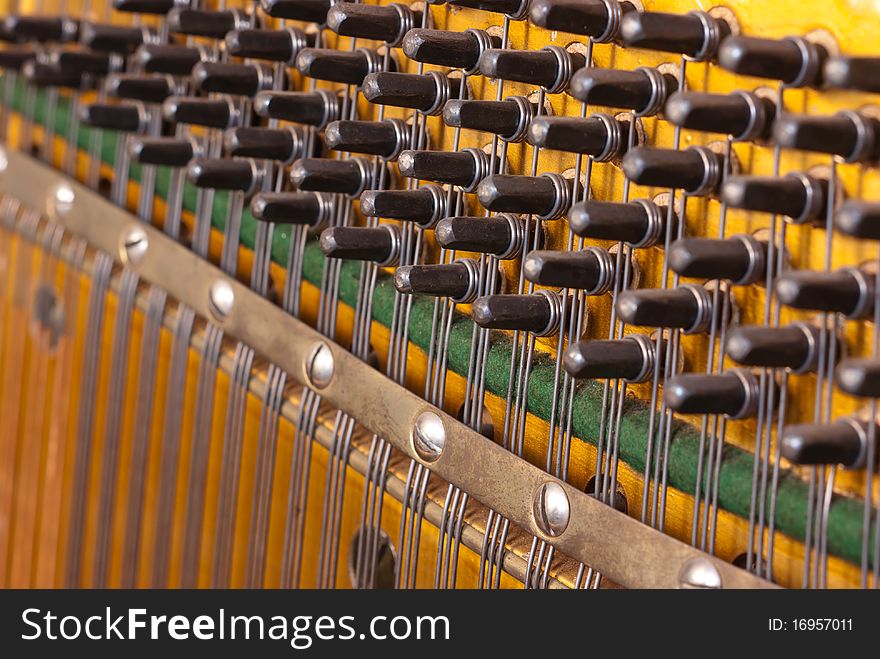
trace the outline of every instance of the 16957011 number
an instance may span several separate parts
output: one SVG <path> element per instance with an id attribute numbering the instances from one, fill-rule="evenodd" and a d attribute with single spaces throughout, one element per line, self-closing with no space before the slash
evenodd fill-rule
<path id="1" fill-rule="evenodd" d="M 786 620 L 778 618 L 770 618 L 768 621 L 768 627 L 769 631 L 853 631 L 853 619 L 849 618 L 794 618 Z"/>

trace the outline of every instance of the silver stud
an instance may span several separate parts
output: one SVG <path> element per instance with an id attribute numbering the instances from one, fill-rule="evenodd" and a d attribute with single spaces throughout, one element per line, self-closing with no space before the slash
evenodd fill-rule
<path id="1" fill-rule="evenodd" d="M 721 576 L 716 566 L 709 559 L 699 556 L 687 561 L 683 566 L 679 575 L 680 587 L 684 589 L 718 589 L 722 588 L 722 581 Z"/>
<path id="2" fill-rule="evenodd" d="M 148 237 L 144 230 L 141 227 L 135 226 L 124 232 L 121 241 L 120 250 L 120 254 L 123 261 L 133 266 L 138 265 L 146 254 L 149 246 Z"/>
<path id="3" fill-rule="evenodd" d="M 421 459 L 428 463 L 438 460 L 445 446 L 446 434 L 443 422 L 439 415 L 432 411 L 426 410 L 417 417 L 413 428 L 412 441 L 414 449 Z"/>
<path id="4" fill-rule="evenodd" d="M 310 384 L 315 388 L 322 389 L 326 387 L 330 382 L 334 374 L 335 363 L 332 351 L 328 345 L 323 342 L 318 342 L 311 350 L 308 358 L 306 362 L 306 374 Z"/>
<path id="5" fill-rule="evenodd" d="M 66 215 L 73 207 L 75 199 L 75 193 L 72 187 L 66 183 L 62 182 L 55 185 L 50 191 L 47 201 L 47 209 L 50 215 L 55 217 Z"/>
<path id="6" fill-rule="evenodd" d="M 234 301 L 234 292 L 228 281 L 220 279 L 212 284 L 209 291 L 209 310 L 215 318 L 222 321 L 226 318 L 232 309 Z"/>
<path id="7" fill-rule="evenodd" d="M 566 492 L 559 483 L 551 481 L 545 483 L 539 487 L 534 501 L 534 518 L 539 529 L 545 536 L 556 537 L 565 532 L 570 520 L 570 503 Z"/>

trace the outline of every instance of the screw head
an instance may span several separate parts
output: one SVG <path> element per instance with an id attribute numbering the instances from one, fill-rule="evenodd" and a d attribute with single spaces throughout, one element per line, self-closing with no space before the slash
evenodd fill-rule
<path id="1" fill-rule="evenodd" d="M 209 310 L 216 319 L 221 321 L 225 319 L 231 311 L 234 303 L 234 292 L 229 282 L 223 279 L 219 279 L 212 284 L 209 291 Z"/>
<path id="2" fill-rule="evenodd" d="M 348 569 L 350 583 L 357 588 L 366 589 L 394 589 L 398 567 L 398 555 L 395 547 L 388 536 L 383 530 L 368 526 L 362 526 L 352 538 L 348 555 Z"/>
<path id="3" fill-rule="evenodd" d="M 442 419 L 433 411 L 427 410 L 420 413 L 414 424 L 412 436 L 412 443 L 415 451 L 424 462 L 433 462 L 440 458 L 445 446 L 446 432 Z"/>
<path id="4" fill-rule="evenodd" d="M 48 350 L 54 350 L 58 344 L 60 337 L 64 334 L 65 324 L 65 314 L 63 304 L 56 291 L 52 286 L 43 283 L 36 292 L 33 308 L 34 329 L 38 329 L 37 338 Z"/>
<path id="5" fill-rule="evenodd" d="M 67 214 L 73 207 L 75 199 L 75 193 L 72 187 L 65 182 L 61 182 L 51 188 L 47 200 L 47 209 L 50 216 L 62 216 Z"/>
<path id="6" fill-rule="evenodd" d="M 120 242 L 120 255 L 123 261 L 130 265 L 135 266 L 139 264 L 147 252 L 149 244 L 148 237 L 144 230 L 140 227 L 134 226 L 125 231 L 122 236 Z"/>
<path id="7" fill-rule="evenodd" d="M 326 343 L 322 342 L 318 342 L 311 350 L 306 362 L 306 375 L 311 385 L 315 388 L 322 389 L 329 385 L 333 377 L 335 368 L 335 362 L 332 351 Z"/>
<path id="8" fill-rule="evenodd" d="M 535 522 L 541 532 L 545 535 L 552 537 L 557 537 L 565 531 L 570 521 L 570 503 L 564 488 L 557 482 L 550 481 L 541 485 L 538 489 L 534 500 L 533 511 Z"/>
<path id="9" fill-rule="evenodd" d="M 679 577 L 680 587 L 684 589 L 718 589 L 722 588 L 722 581 L 721 576 L 717 568 L 709 559 L 702 557 L 696 557 L 687 561 L 682 567 Z"/>

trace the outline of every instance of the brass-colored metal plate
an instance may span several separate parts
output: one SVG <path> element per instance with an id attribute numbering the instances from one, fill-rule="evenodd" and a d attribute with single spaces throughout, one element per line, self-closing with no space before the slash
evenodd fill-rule
<path id="1" fill-rule="evenodd" d="M 334 373 L 321 391 L 324 398 L 413 459 L 421 460 L 412 443 L 413 421 L 426 409 L 435 412 L 441 418 L 447 439 L 439 459 L 426 465 L 434 472 L 527 531 L 543 538 L 562 552 L 593 567 L 615 582 L 633 588 L 679 588 L 683 568 L 698 559 L 716 570 L 724 588 L 762 588 L 774 585 L 646 526 L 550 476 L 432 406 L 361 361 L 302 322 L 295 319 L 154 228 L 142 225 L 150 246 L 138 261 L 129 264 L 143 279 L 167 290 L 174 298 L 194 308 L 201 317 L 212 317 L 227 332 L 286 370 L 297 382 L 308 384 L 306 365 L 316 343 L 324 342 L 333 355 Z M 8 168 L 0 174 L 0 192 L 20 199 L 26 206 L 43 211 L 70 232 L 85 239 L 92 246 L 119 259 L 118 248 L 138 219 L 81 185 L 23 154 L 7 151 Z M 534 513 L 535 494 L 549 482 L 557 484 L 569 501 L 571 513 L 567 527 L 553 538 L 544 535 L 536 523 Z M 218 281 L 233 300 L 222 319 L 212 312 L 210 296 Z"/>

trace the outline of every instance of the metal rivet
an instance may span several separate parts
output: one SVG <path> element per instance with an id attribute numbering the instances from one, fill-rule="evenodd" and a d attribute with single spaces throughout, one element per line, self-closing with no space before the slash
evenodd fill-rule
<path id="1" fill-rule="evenodd" d="M 428 410 L 422 412 L 416 419 L 413 430 L 412 437 L 413 447 L 421 459 L 427 462 L 433 462 L 439 459 L 445 446 L 446 434 L 443 422 L 439 415 L 432 411 Z"/>
<path id="2" fill-rule="evenodd" d="M 149 245 L 147 233 L 140 227 L 136 226 L 130 228 L 123 233 L 120 243 L 120 255 L 123 261 L 134 266 L 138 265 L 146 254 Z"/>
<path id="3" fill-rule="evenodd" d="M 718 589 L 722 588 L 722 581 L 721 576 L 716 566 L 709 559 L 702 557 L 696 557 L 687 561 L 683 566 L 679 575 L 680 587 L 684 589 Z"/>
<path id="4" fill-rule="evenodd" d="M 47 202 L 48 211 L 50 215 L 58 216 L 67 214 L 72 209 L 75 199 L 75 194 L 73 189 L 66 183 L 59 183 L 51 189 Z"/>
<path id="5" fill-rule="evenodd" d="M 311 385 L 315 388 L 321 389 L 327 386 L 330 382 L 334 374 L 335 363 L 332 351 L 329 346 L 322 342 L 318 342 L 312 349 L 309 354 L 306 364 L 306 374 Z"/>
<path id="6" fill-rule="evenodd" d="M 214 281 L 209 291 L 209 309 L 212 315 L 219 320 L 223 320 L 227 317 L 231 310 L 234 302 L 234 293 L 230 284 L 225 280 L 220 280 Z"/>
<path id="7" fill-rule="evenodd" d="M 539 530 L 544 534 L 551 537 L 557 537 L 565 531 L 569 523 L 570 517 L 570 504 L 567 494 L 561 485 L 555 482 L 547 482 L 539 487 L 534 502 L 534 517 Z"/>

